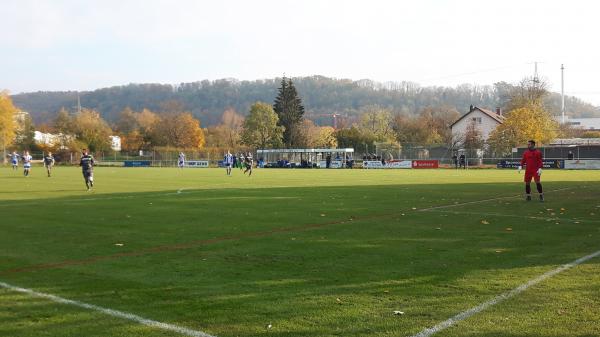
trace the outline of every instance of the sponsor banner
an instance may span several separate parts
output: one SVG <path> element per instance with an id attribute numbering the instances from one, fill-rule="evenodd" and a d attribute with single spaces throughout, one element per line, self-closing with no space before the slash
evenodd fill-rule
<path id="1" fill-rule="evenodd" d="M 380 161 L 363 161 L 363 168 L 372 169 L 408 169 L 412 168 L 412 161 L 408 160 L 392 160 L 384 164 Z"/>
<path id="2" fill-rule="evenodd" d="M 151 161 L 147 160 L 136 161 L 132 160 L 127 160 L 123 162 L 124 167 L 150 167 L 151 165 Z"/>
<path id="3" fill-rule="evenodd" d="M 564 168 L 567 169 L 576 169 L 593 170 L 600 169 L 600 160 L 565 160 L 564 163 Z"/>
<path id="4" fill-rule="evenodd" d="M 208 168 L 209 166 L 209 162 L 205 160 L 200 160 L 202 161 L 186 161 L 184 165 L 185 167 L 202 168 Z"/>
<path id="5" fill-rule="evenodd" d="M 330 168 L 334 168 L 338 169 L 339 168 L 343 168 L 343 161 L 339 160 L 332 160 L 330 163 L 329 169 Z M 325 160 L 321 160 L 319 164 L 320 166 L 320 168 L 326 168 L 326 162 Z"/>
<path id="6" fill-rule="evenodd" d="M 560 169 L 565 168 L 565 160 L 544 159 L 543 162 L 543 168 L 546 169 Z M 502 160 L 497 163 L 497 168 L 508 168 L 517 169 L 520 165 L 520 160 Z"/>
<path id="7" fill-rule="evenodd" d="M 385 168 L 381 161 L 363 161 L 363 168 L 370 169 L 380 169 Z"/>
<path id="8" fill-rule="evenodd" d="M 412 161 L 410 160 L 393 160 L 386 163 L 386 168 L 399 169 L 411 169 L 412 167 Z"/>
<path id="9" fill-rule="evenodd" d="M 414 160 L 412 163 L 412 168 L 417 169 L 429 169 L 438 168 L 439 166 L 439 161 L 437 160 Z"/>

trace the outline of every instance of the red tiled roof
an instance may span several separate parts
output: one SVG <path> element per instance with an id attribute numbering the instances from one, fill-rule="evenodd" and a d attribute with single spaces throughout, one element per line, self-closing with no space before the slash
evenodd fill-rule
<path id="1" fill-rule="evenodd" d="M 487 115 L 493 119 L 500 124 L 504 123 L 505 117 L 494 112 L 486 109 L 480 108 L 475 106 L 473 109 L 462 116 L 453 123 L 452 122 L 451 127 L 460 121 L 464 118 L 471 114 L 471 112 L 478 110 L 483 113 Z"/>

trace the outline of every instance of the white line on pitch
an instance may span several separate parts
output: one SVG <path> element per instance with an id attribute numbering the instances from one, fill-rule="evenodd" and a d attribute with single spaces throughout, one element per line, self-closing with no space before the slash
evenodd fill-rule
<path id="1" fill-rule="evenodd" d="M 154 328 L 176 332 L 183 335 L 194 337 L 215 337 L 204 332 L 157 321 L 149 319 L 133 314 L 121 311 L 106 308 L 78 301 L 66 299 L 55 295 L 39 292 L 29 289 L 18 287 L 2 282 L 0 282 L 0 287 L 13 291 L 30 295 L 36 297 L 47 299 L 57 303 L 70 305 L 86 309 L 97 311 L 107 315 L 131 321 Z"/>
<path id="2" fill-rule="evenodd" d="M 509 291 L 495 297 L 477 306 L 473 307 L 454 316 L 430 328 L 425 329 L 410 337 L 428 337 L 448 328 L 459 322 L 464 320 L 489 308 L 513 297 L 521 293 L 531 287 L 568 269 L 572 268 L 593 258 L 600 256 L 600 251 L 596 251 L 596 252 L 578 259 L 572 262 L 563 265 L 557 268 L 547 272 Z"/>
<path id="3" fill-rule="evenodd" d="M 554 217 L 551 218 L 531 215 L 532 216 L 526 215 L 502 214 L 498 213 L 474 212 L 470 212 L 447 210 L 439 210 L 434 209 L 430 210 L 426 210 L 429 212 L 442 213 L 446 214 L 467 215 L 494 216 L 499 217 L 522 218 L 523 219 L 532 219 L 550 221 L 564 221 L 577 223 L 590 222 L 595 223 L 599 223 L 600 221 L 596 220 L 584 219 L 577 219 Z"/>
<path id="4" fill-rule="evenodd" d="M 483 203 L 492 201 L 508 199 L 517 198 L 523 195 L 512 195 L 510 196 L 506 196 L 494 198 L 478 200 L 459 203 L 436 206 L 425 208 L 420 209 L 421 212 L 434 210 L 439 209 L 455 207 L 473 204 Z M 543 193 L 548 193 L 561 191 L 568 190 L 576 188 L 577 187 L 568 187 L 566 188 L 562 188 L 548 191 Z"/>

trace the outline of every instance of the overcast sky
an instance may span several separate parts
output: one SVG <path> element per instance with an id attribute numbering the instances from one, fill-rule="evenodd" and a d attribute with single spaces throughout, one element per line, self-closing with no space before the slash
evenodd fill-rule
<path id="1" fill-rule="evenodd" d="M 499 81 L 516 82 L 522 77 L 533 74 L 535 61 L 539 62 L 539 74 L 547 78 L 553 91 L 560 91 L 560 64 L 565 63 L 565 91 L 600 106 L 600 48 L 598 37 L 600 30 L 600 3 L 593 1 L 534 1 L 522 0 L 484 1 L 416 0 L 412 1 L 356 0 L 251 0 L 210 1 L 110 0 L 65 1 L 0 0 L 0 88 L 15 93 L 42 90 L 87 90 L 130 83 L 176 83 L 229 77 L 252 80 L 286 75 L 291 76 L 321 75 L 340 78 L 362 79 L 367 78 L 379 81 L 414 81 L 424 85 L 491 84 Z"/>

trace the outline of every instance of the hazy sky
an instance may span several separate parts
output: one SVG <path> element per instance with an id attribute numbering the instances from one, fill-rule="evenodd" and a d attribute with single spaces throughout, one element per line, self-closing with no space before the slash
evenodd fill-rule
<path id="1" fill-rule="evenodd" d="M 358 79 L 367 78 L 379 81 L 414 81 L 424 85 L 491 84 L 498 81 L 514 82 L 533 73 L 535 60 L 539 62 L 539 74 L 546 77 L 555 91 L 560 91 L 560 64 L 565 63 L 565 91 L 600 106 L 600 48 L 598 37 L 600 30 L 600 3 L 596 1 L 534 1 L 522 0 L 484 1 L 416 0 L 412 1 L 344 0 L 266 0 L 212 1 L 108 0 L 66 1 L 0 0 L 0 89 L 8 89 L 13 93 L 42 90 L 87 90 L 108 86 L 142 82 L 175 83 L 231 77 L 250 80 L 280 76 L 284 73 L 289 76 L 323 75 L 332 77 Z"/>

